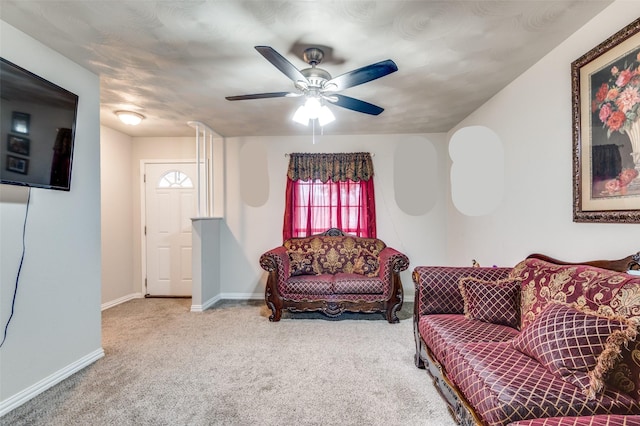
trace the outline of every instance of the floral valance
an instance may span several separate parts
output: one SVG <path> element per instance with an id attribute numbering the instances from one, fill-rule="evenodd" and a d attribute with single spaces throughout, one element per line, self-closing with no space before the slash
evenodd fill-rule
<path id="1" fill-rule="evenodd" d="M 358 181 L 363 180 L 367 181 L 373 177 L 373 165 L 370 153 L 368 153 L 359 152 L 361 153 L 332 153 L 328 154 L 320 153 L 294 153 L 290 154 L 290 158 L 288 172 L 288 178 L 294 181 L 299 180 L 318 180 L 325 182 L 330 180 L 334 182 L 351 180 L 352 181 Z"/>

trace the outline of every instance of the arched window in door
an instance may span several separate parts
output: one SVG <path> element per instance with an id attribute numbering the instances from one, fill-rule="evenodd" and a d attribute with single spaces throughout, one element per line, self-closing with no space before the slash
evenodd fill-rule
<path id="1" fill-rule="evenodd" d="M 183 172 L 176 170 L 170 170 L 165 173 L 159 178 L 157 186 L 159 188 L 193 188 L 193 183 L 190 177 Z"/>

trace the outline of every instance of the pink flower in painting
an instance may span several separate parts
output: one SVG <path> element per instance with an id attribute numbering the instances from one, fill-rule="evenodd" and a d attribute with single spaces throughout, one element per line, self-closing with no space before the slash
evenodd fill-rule
<path id="1" fill-rule="evenodd" d="M 636 169 L 623 169 L 618 178 L 619 182 L 620 182 L 620 186 L 626 186 L 637 177 L 639 173 Z"/>
<path id="2" fill-rule="evenodd" d="M 637 88 L 631 87 L 627 87 L 619 96 L 615 102 L 618 109 L 625 113 L 634 107 L 640 100 L 640 95 Z"/>
<path id="3" fill-rule="evenodd" d="M 614 132 L 626 133 L 640 115 L 640 49 L 628 55 L 622 60 L 617 60 L 618 64 L 624 63 L 623 70 L 612 64 L 610 74 L 608 81 L 592 88 L 592 112 L 598 114 L 599 120 L 603 123 L 603 127 L 607 132 L 607 138 Z M 594 108 L 593 101 L 596 104 Z"/>
<path id="4" fill-rule="evenodd" d="M 631 79 L 633 76 L 635 74 L 628 69 L 624 69 L 619 75 L 616 81 L 616 85 L 620 87 L 622 87 L 626 85 Z"/>
<path id="5" fill-rule="evenodd" d="M 620 183 L 618 179 L 611 179 L 605 183 L 605 191 L 611 195 L 612 195 L 619 191 L 620 189 Z"/>
<path id="6" fill-rule="evenodd" d="M 607 103 L 602 106 L 599 113 L 599 117 L 601 121 L 601 122 L 606 123 L 609 116 L 611 115 L 612 111 L 611 105 Z"/>

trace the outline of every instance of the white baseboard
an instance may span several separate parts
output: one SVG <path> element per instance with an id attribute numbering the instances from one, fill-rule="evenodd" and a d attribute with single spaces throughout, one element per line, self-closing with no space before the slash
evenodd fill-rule
<path id="1" fill-rule="evenodd" d="M 264 294 L 260 293 L 222 293 L 210 299 L 201 305 L 191 305 L 191 312 L 202 312 L 211 307 L 216 303 L 222 300 L 260 300 L 264 298 Z"/>
<path id="2" fill-rule="evenodd" d="M 217 295 L 210 299 L 205 302 L 201 305 L 192 304 L 191 307 L 190 311 L 193 312 L 202 312 L 214 305 L 217 302 L 222 299 L 221 295 Z"/>
<path id="3" fill-rule="evenodd" d="M 111 301 L 102 304 L 101 307 L 101 311 L 103 311 L 110 308 L 131 300 L 143 297 L 142 293 L 133 293 Z"/>
<path id="4" fill-rule="evenodd" d="M 1 417 L 16 408 L 45 391 L 77 372 L 88 366 L 104 356 L 104 350 L 100 348 L 76 361 L 20 392 L 0 402 L 0 417 Z"/>
<path id="5" fill-rule="evenodd" d="M 264 293 L 221 293 L 221 299 L 226 300 L 257 300 L 264 299 Z"/>

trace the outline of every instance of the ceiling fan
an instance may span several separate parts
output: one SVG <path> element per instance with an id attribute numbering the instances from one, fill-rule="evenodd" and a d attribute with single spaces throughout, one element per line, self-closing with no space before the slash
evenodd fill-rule
<path id="1" fill-rule="evenodd" d="M 311 67 L 299 70 L 290 62 L 270 46 L 255 46 L 256 50 L 284 74 L 293 81 L 297 92 L 277 92 L 232 96 L 225 97 L 229 101 L 270 98 L 307 96 L 307 101 L 312 100 L 319 106 L 323 100 L 335 105 L 358 112 L 373 115 L 378 115 L 385 110 L 376 105 L 337 93 L 341 91 L 385 76 L 398 70 L 397 65 L 390 59 L 375 63 L 346 73 L 334 78 L 324 69 L 317 67 L 323 61 L 324 53 L 320 48 L 312 47 L 306 49 L 303 54 L 303 58 Z"/>

